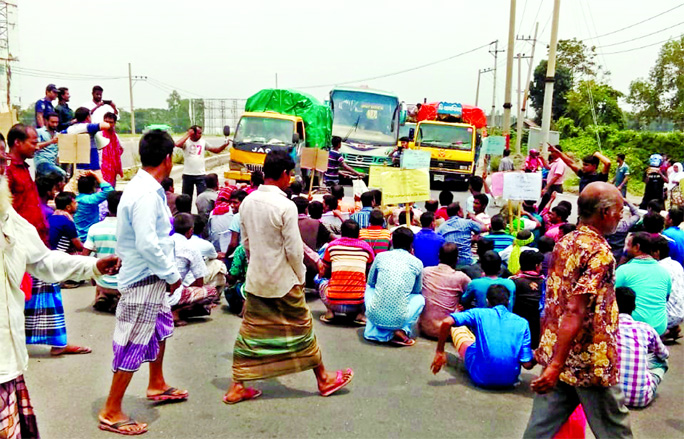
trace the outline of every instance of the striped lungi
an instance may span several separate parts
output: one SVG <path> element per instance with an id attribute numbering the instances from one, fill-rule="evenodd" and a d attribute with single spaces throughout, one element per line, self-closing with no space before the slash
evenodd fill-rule
<path id="1" fill-rule="evenodd" d="M 322 363 L 321 354 L 313 330 L 311 312 L 306 304 L 304 292 L 301 286 L 294 286 L 288 294 L 280 298 L 263 298 L 247 292 L 244 316 L 234 348 L 233 357 L 233 379 L 238 382 L 265 379 L 315 368 Z"/>
<path id="2" fill-rule="evenodd" d="M 0 384 L 0 438 L 7 439 L 24 439 L 39 438 L 39 434 L 35 415 L 30 400 L 27 388 L 22 375 L 12 380 Z"/>
<path id="3" fill-rule="evenodd" d="M 34 344 L 49 345 L 55 347 L 62 348 L 67 345 L 67 338 L 66 329 L 61 291 L 59 284 L 52 284 L 44 282 L 32 276 L 33 283 L 31 299 L 25 303 L 25 331 L 27 344 Z"/>
<path id="4" fill-rule="evenodd" d="M 113 344 L 114 358 L 112 368 L 114 372 L 118 370 L 133 372 L 138 370 L 142 363 L 156 360 L 160 347 L 159 343 L 172 335 L 173 331 L 173 318 L 167 298 L 166 283 L 155 276 L 151 276 L 126 287 L 120 287 L 121 297 L 116 308 L 116 323 Z"/>

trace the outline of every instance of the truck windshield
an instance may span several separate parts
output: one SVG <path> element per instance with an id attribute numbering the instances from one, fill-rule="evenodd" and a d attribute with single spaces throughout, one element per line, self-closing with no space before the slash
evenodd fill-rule
<path id="1" fill-rule="evenodd" d="M 398 136 L 398 98 L 394 97 L 359 91 L 350 91 L 336 90 L 331 93 L 331 102 L 333 113 L 333 135 L 338 136 L 345 140 L 379 146 L 388 146 L 396 144 Z"/>
<path id="2" fill-rule="evenodd" d="M 237 143 L 255 143 L 277 145 L 284 145 L 291 144 L 294 131 L 294 122 L 289 120 L 260 117 L 247 117 L 243 116 L 240 121 L 237 128 L 234 140 Z"/>
<path id="3" fill-rule="evenodd" d="M 417 134 L 416 144 L 425 147 L 430 147 L 468 151 L 472 151 L 472 141 L 473 133 L 472 128 L 456 126 L 431 124 L 421 124 Z"/>

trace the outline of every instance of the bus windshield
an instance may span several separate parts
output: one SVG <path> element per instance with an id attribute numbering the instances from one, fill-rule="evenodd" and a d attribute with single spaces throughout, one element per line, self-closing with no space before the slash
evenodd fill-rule
<path id="1" fill-rule="evenodd" d="M 430 147 L 468 151 L 472 151 L 472 145 L 473 129 L 469 127 L 465 127 L 449 125 L 427 124 L 421 124 L 416 137 L 416 145 L 424 147 Z"/>
<path id="2" fill-rule="evenodd" d="M 294 122 L 290 120 L 259 117 L 242 117 L 239 123 L 234 140 L 237 143 L 255 143 L 277 145 L 285 145 L 292 144 L 292 140 L 294 131 Z"/>
<path id="3" fill-rule="evenodd" d="M 333 113 L 333 135 L 341 137 L 343 140 L 380 146 L 390 146 L 396 144 L 398 136 L 398 98 L 361 91 L 352 91 L 336 90 L 331 93 L 331 102 Z"/>

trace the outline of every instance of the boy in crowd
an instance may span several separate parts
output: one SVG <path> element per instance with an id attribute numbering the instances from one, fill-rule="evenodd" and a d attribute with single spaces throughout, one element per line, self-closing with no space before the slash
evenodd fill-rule
<path id="1" fill-rule="evenodd" d="M 447 207 L 453 203 L 454 198 L 453 193 L 447 190 L 442 190 L 438 196 L 439 200 L 440 207 L 435 214 L 437 218 L 441 218 L 445 221 L 450 218 L 447 212 Z"/>
<path id="2" fill-rule="evenodd" d="M 503 156 L 499 163 L 498 170 L 498 172 L 505 172 L 514 171 L 514 164 L 511 158 L 510 157 L 510 153 L 511 153 L 510 149 L 505 149 L 503 152 Z"/>
<path id="3" fill-rule="evenodd" d="M 636 294 L 632 289 L 624 287 L 618 287 L 615 292 L 619 313 L 618 352 L 620 368 L 620 376 L 623 392 L 625 396 L 625 405 L 636 408 L 645 407 L 651 403 L 655 397 L 657 388 L 668 369 L 667 360 L 669 353 L 656 332 L 650 325 L 633 319 L 631 315 L 634 311 L 636 306 Z"/>
<path id="4" fill-rule="evenodd" d="M 385 220 L 382 211 L 378 209 L 374 209 L 370 214 L 369 223 L 369 227 L 360 231 L 359 238 L 363 240 L 369 244 L 373 250 L 375 256 L 383 252 L 390 250 L 391 244 L 391 232 L 384 228 Z"/>
<path id="5" fill-rule="evenodd" d="M 491 251 L 487 251 L 482 257 L 480 261 L 481 267 L 484 273 L 484 277 L 472 280 L 463 294 L 461 302 L 465 308 L 487 308 L 487 292 L 490 286 L 495 285 L 503 285 L 508 291 L 508 308 L 511 312 L 515 303 L 516 285 L 512 280 L 499 277 L 502 261 L 498 253 Z"/>
<path id="6" fill-rule="evenodd" d="M 161 185 L 165 192 L 167 202 L 169 209 L 173 218 L 178 212 L 176 206 L 176 200 L 178 196 L 174 191 L 174 180 L 170 177 L 162 180 Z"/>
<path id="7" fill-rule="evenodd" d="M 531 337 L 531 345 L 532 349 L 536 349 L 539 345 L 540 333 L 540 302 L 544 285 L 544 277 L 541 273 L 544 255 L 536 251 L 528 250 L 521 253 L 520 258 L 520 272 L 511 278 L 515 284 L 516 297 L 512 312 L 528 321 Z"/>
<path id="8" fill-rule="evenodd" d="M 473 196 L 473 213 L 469 214 L 469 218 L 479 223 L 483 226 L 484 230 L 488 230 L 490 228 L 491 220 L 490 216 L 486 212 L 487 207 L 489 204 L 490 196 L 487 194 L 480 193 Z"/>
<path id="9" fill-rule="evenodd" d="M 206 226 L 200 215 L 193 215 L 194 223 L 193 232 L 192 236 L 188 240 L 188 244 L 202 256 L 207 268 L 207 273 L 204 278 L 205 284 L 216 287 L 218 292 L 217 300 L 220 299 L 220 293 L 225 286 L 227 270 L 226 265 L 223 261 L 226 254 L 217 252 L 212 243 L 202 237 Z"/>
<path id="10" fill-rule="evenodd" d="M 471 250 L 471 243 L 473 235 L 479 235 L 482 231 L 482 226 L 477 222 L 467 219 L 462 218 L 462 210 L 460 204 L 456 202 L 449 205 L 447 211 L 449 219 L 437 229 L 437 232 L 445 238 L 446 242 L 451 242 L 456 243 L 459 248 L 459 266 L 464 265 L 472 265 L 474 261 Z"/>
<path id="11" fill-rule="evenodd" d="M 73 216 L 78 210 L 79 206 L 76 195 L 71 192 L 61 192 L 55 198 L 56 211 L 48 218 L 48 222 L 50 239 L 50 247 L 54 250 L 58 250 L 69 254 L 80 253 L 83 249 L 83 245 L 77 233 L 77 228 L 74 223 Z"/>
<path id="12" fill-rule="evenodd" d="M 498 214 L 493 216 L 490 223 L 490 231 L 487 235 L 483 235 L 483 239 L 493 242 L 494 246 L 493 250 L 498 253 L 504 250 L 513 243 L 514 237 L 505 232 L 506 226 L 505 220 L 503 216 Z"/>
<path id="13" fill-rule="evenodd" d="M 99 221 L 99 207 L 102 202 L 106 201 L 108 193 L 114 191 L 113 187 L 102 178 L 99 174 L 92 171 L 90 171 L 78 178 L 78 190 L 79 194 L 75 197 L 78 204 L 78 209 L 74 216 L 74 221 L 78 232 L 79 238 L 82 242 L 86 240 L 88 231 L 91 226 Z"/>
<path id="14" fill-rule="evenodd" d="M 625 161 L 626 155 L 620 152 L 617 156 L 617 170 L 612 182 L 620 191 L 623 197 L 626 197 L 627 189 L 627 183 L 629 179 L 630 173 L 630 169 Z"/>
<path id="15" fill-rule="evenodd" d="M 107 194 L 107 203 L 109 214 L 104 220 L 91 226 L 88 232 L 82 255 L 87 256 L 92 254 L 98 258 L 103 258 L 116 253 L 116 247 L 117 239 L 116 235 L 117 229 L 117 218 L 118 206 L 122 195 L 122 191 L 112 191 Z M 117 279 L 117 275 L 106 275 L 95 279 L 96 288 L 93 308 L 102 312 L 115 313 L 120 296 L 118 289 Z"/>
<path id="16" fill-rule="evenodd" d="M 339 205 L 338 199 L 331 195 L 325 195 L 323 199 L 324 211 L 322 216 L 321 221 L 328 229 L 332 234 L 339 236 L 341 231 L 342 220 L 334 213 L 338 209 Z"/>
<path id="17" fill-rule="evenodd" d="M 475 385 L 485 388 L 502 388 L 514 386 L 518 381 L 521 365 L 529 371 L 535 364 L 530 344 L 530 330 L 525 320 L 509 311 L 508 290 L 500 285 L 491 285 L 487 291 L 487 300 L 488 308 L 478 308 L 462 312 L 453 313 L 442 321 L 435 355 L 431 368 L 434 374 L 438 373 L 447 362 L 444 347 L 449 334 L 460 357 L 464 360 L 467 371 Z"/>
<path id="18" fill-rule="evenodd" d="M 433 212 L 424 212 L 421 216 L 420 220 L 422 229 L 415 234 L 414 241 L 414 255 L 422 262 L 424 267 L 431 267 L 439 264 L 439 256 L 440 250 L 445 241 L 444 237 L 434 231 L 435 225 L 435 218 Z"/>
<path id="19" fill-rule="evenodd" d="M 466 213 L 471 214 L 469 213 L 475 214 L 474 205 L 475 196 L 479 194 L 484 193 L 488 198 L 487 205 L 492 204 L 493 200 L 489 187 L 486 182 L 485 178 L 478 176 L 472 176 L 468 181 L 468 185 L 471 195 L 467 198 L 466 203 Z"/>

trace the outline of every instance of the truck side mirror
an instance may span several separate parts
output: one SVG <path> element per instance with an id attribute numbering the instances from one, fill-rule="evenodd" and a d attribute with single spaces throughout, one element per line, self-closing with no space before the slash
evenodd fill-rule
<path id="1" fill-rule="evenodd" d="M 415 133 L 415 128 L 411 128 L 410 127 L 408 136 L 411 141 L 415 140 L 414 139 Z"/>
<path id="2" fill-rule="evenodd" d="M 300 137 L 298 133 L 293 133 L 292 139 L 292 143 L 295 144 L 299 143 L 300 139 Z"/>
<path id="3" fill-rule="evenodd" d="M 407 112 L 405 109 L 401 109 L 400 112 L 400 119 L 399 121 L 401 126 L 405 125 L 407 118 Z"/>
<path id="4" fill-rule="evenodd" d="M 223 133 L 226 137 L 230 136 L 231 131 L 229 126 L 227 125 L 226 124 L 223 128 Z"/>

